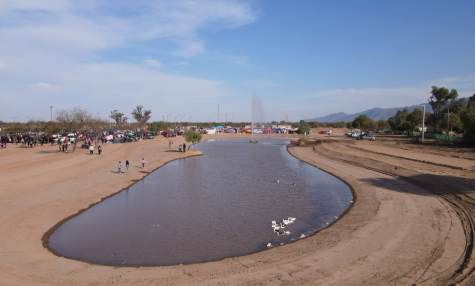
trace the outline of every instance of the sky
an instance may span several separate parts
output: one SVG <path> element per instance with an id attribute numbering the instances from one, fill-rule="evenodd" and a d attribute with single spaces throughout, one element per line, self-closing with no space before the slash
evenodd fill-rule
<path id="1" fill-rule="evenodd" d="M 127 114 L 138 104 L 152 110 L 152 120 L 189 121 L 250 121 L 252 97 L 257 97 L 262 105 L 262 117 L 266 120 L 296 120 L 316 117 L 336 112 L 356 112 L 375 107 L 400 107 L 427 102 L 431 85 L 456 88 L 461 96 L 469 96 L 475 93 L 475 0 L 445 0 L 352 1 L 288 0 L 198 0 L 194 1 L 112 0 L 0 0 L 0 121 L 49 120 L 51 107 L 56 111 L 78 106 L 101 118 L 107 118 L 111 110 L 117 109 Z"/>

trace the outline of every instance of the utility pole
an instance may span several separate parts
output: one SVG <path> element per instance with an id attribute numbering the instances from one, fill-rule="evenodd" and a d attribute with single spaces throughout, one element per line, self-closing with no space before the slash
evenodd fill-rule
<path id="1" fill-rule="evenodd" d="M 450 104 L 449 102 L 448 109 L 447 124 L 447 136 L 450 141 L 450 131 L 449 127 L 450 123 Z"/>
<path id="2" fill-rule="evenodd" d="M 421 105 L 423 106 L 423 111 L 422 126 L 422 138 L 421 142 L 424 143 L 425 135 L 425 118 L 426 108 L 425 104 Z"/>
<path id="3" fill-rule="evenodd" d="M 53 121 L 53 106 L 51 105 L 49 106 L 50 110 L 50 121 Z"/>

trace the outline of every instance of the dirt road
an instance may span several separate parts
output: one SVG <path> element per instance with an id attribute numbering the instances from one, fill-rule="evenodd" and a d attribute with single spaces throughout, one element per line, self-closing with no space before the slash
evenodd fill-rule
<path id="1" fill-rule="evenodd" d="M 348 153 L 356 157 L 347 161 L 341 159 L 338 145 L 323 143 L 315 151 L 310 147 L 293 147 L 289 149 L 293 155 L 336 175 L 352 186 L 357 197 L 354 205 L 342 218 L 328 228 L 315 235 L 294 243 L 250 255 L 209 263 L 164 267 L 120 268 L 94 265 L 58 257 L 43 247 L 42 238 L 48 230 L 64 219 L 131 184 L 168 160 L 183 157 L 184 153 L 168 152 L 168 141 L 162 138 L 150 141 L 106 146 L 103 155 L 88 155 L 80 150 L 72 154 L 57 153 L 55 147 L 44 147 L 27 150 L 13 147 L 0 151 L 0 285 L 296 285 L 446 285 L 466 278 L 472 268 L 471 260 L 467 259 L 467 222 L 461 219 L 463 211 L 454 207 L 452 202 L 421 185 L 381 171 L 374 167 L 355 163 L 363 151 L 354 150 L 340 142 Z M 126 159 L 132 161 L 132 169 L 127 174 L 115 174 L 116 161 Z M 148 162 L 145 171 L 136 166 L 143 155 Z M 462 169 L 458 172 L 470 172 Z"/>
<path id="2" fill-rule="evenodd" d="M 376 142 L 347 140 L 340 138 L 336 140 L 331 139 L 317 140 L 314 151 L 315 154 L 334 161 L 339 162 L 359 168 L 364 168 L 390 177 L 367 181 L 375 185 L 385 185 L 392 180 L 404 181 L 425 190 L 426 194 L 418 192 L 416 188 L 410 188 L 402 191 L 409 194 L 433 196 L 443 201 L 456 213 L 463 226 L 465 239 L 465 245 L 462 257 L 453 267 L 451 276 L 447 277 L 446 284 L 475 285 L 474 273 L 475 269 L 475 263 L 473 249 L 474 237 L 475 193 L 475 161 L 470 153 L 466 156 L 453 156 L 452 152 L 434 152 L 432 148 L 416 148 L 410 145 L 405 148 L 395 145 L 390 146 Z"/>

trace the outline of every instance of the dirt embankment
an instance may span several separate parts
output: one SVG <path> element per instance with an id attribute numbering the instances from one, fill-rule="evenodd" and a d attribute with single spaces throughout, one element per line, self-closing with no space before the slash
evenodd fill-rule
<path id="1" fill-rule="evenodd" d="M 473 251 L 475 228 L 474 220 L 475 216 L 475 161 L 469 152 L 465 157 L 463 152 L 457 152 L 458 156 L 454 156 L 453 152 L 435 152 L 431 146 L 427 148 L 408 145 L 391 145 L 373 142 L 346 140 L 341 139 L 337 140 L 326 139 L 328 140 L 318 140 L 313 150 L 320 156 L 360 168 L 365 168 L 391 177 L 391 179 L 381 179 L 369 181 L 375 185 L 384 185 L 391 180 L 402 180 L 427 191 L 429 195 L 439 198 L 455 212 L 464 229 L 465 245 L 463 253 L 454 265 L 447 272 L 445 280 L 447 284 L 475 285 L 475 255 Z M 422 195 L 410 188 L 403 192 Z"/>

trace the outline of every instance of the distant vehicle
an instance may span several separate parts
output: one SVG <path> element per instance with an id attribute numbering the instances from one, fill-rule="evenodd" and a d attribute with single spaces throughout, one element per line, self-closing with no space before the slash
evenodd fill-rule
<path id="1" fill-rule="evenodd" d="M 76 142 L 76 136 L 78 136 L 74 133 L 70 133 L 66 136 L 68 137 L 68 141 L 73 144 Z"/>
<path id="2" fill-rule="evenodd" d="M 362 136 L 362 133 L 358 132 L 353 132 L 351 135 L 352 138 L 358 138 Z"/>
<path id="3" fill-rule="evenodd" d="M 162 136 L 167 137 L 167 138 L 170 137 L 176 137 L 176 133 L 174 131 L 170 130 L 165 130 L 160 132 Z"/>
<path id="4" fill-rule="evenodd" d="M 253 131 L 254 134 L 263 134 L 264 133 L 262 129 L 256 128 L 254 128 Z"/>
<path id="5" fill-rule="evenodd" d="M 359 138 L 363 140 L 375 141 L 376 139 L 375 135 L 370 133 L 363 135 Z"/>
<path id="6" fill-rule="evenodd" d="M 205 130 L 206 134 L 215 134 L 217 133 L 217 129 L 213 128 L 206 128 Z"/>
<path id="7" fill-rule="evenodd" d="M 146 132 L 148 133 L 144 134 L 144 139 L 153 139 L 155 138 L 155 134 L 152 132 Z"/>
<path id="8" fill-rule="evenodd" d="M 58 143 L 58 142 L 60 139 L 60 135 L 58 134 L 53 134 L 52 136 L 51 134 L 51 139 L 53 143 Z"/>
<path id="9" fill-rule="evenodd" d="M 227 128 L 223 131 L 226 133 L 237 133 L 237 130 L 234 128 Z"/>
<path id="10" fill-rule="evenodd" d="M 333 129 L 328 129 L 328 128 L 324 130 L 321 130 L 317 133 L 321 134 L 325 134 L 329 136 L 331 135 L 333 131 L 331 130 Z"/>
<path id="11" fill-rule="evenodd" d="M 138 141 L 138 137 L 135 133 L 131 132 L 127 132 L 129 133 L 126 133 L 124 137 L 125 137 L 125 142 L 133 142 Z"/>

